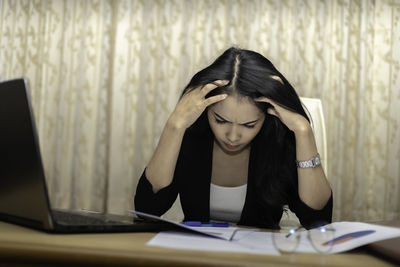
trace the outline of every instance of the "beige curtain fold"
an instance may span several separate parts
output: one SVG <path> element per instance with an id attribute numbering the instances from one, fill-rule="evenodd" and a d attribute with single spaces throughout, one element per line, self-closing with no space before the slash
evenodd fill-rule
<path id="1" fill-rule="evenodd" d="M 323 104 L 328 138 L 328 153 L 329 167 L 326 171 L 334 193 L 334 219 L 369 221 L 400 218 L 400 1 L 367 0 L 363 1 L 271 0 L 171 0 L 114 1 L 90 0 L 0 0 L 0 79 L 5 80 L 23 76 L 29 79 L 51 201 L 54 207 L 88 209 L 124 213 L 133 207 L 133 198 L 137 182 L 156 145 L 166 120 L 173 109 L 183 88 L 194 73 L 208 64 L 225 49 L 233 45 L 258 51 L 268 57 L 293 85 L 301 96 L 320 98 Z"/>

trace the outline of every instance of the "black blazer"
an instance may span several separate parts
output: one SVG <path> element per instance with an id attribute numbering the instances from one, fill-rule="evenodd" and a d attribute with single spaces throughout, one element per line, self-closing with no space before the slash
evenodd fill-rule
<path id="1" fill-rule="evenodd" d="M 212 154 L 214 137 L 210 129 L 199 134 L 194 131 L 187 130 L 183 139 L 175 170 L 173 181 L 170 185 L 160 190 L 154 195 L 151 185 L 146 176 L 144 171 L 140 179 L 138 184 L 134 201 L 136 210 L 160 216 L 169 210 L 179 194 L 182 208 L 185 217 L 184 220 L 197 221 L 209 221 L 210 217 L 210 190 L 212 163 Z M 283 211 L 283 207 L 266 206 L 258 201 L 255 192 L 255 154 L 252 147 L 250 154 L 247 190 L 245 201 L 240 220 L 237 224 L 274 229 L 279 229 L 279 224 Z M 322 221 L 330 223 L 332 216 L 332 205 L 333 201 L 332 196 L 322 210 L 315 210 L 308 206 L 300 200 L 298 193 L 292 195 L 288 201 L 289 209 L 295 213 L 304 227 L 308 228 L 316 222 Z"/>

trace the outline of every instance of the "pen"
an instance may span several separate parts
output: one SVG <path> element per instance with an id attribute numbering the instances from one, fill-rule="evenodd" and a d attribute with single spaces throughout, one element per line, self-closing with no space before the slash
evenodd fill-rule
<path id="1" fill-rule="evenodd" d="M 376 231 L 374 230 L 364 230 L 366 231 L 361 231 L 349 233 L 335 238 L 322 244 L 324 246 L 326 246 L 331 245 L 329 246 L 335 245 L 346 242 L 347 241 L 360 237 L 370 234 L 374 233 Z"/>
<path id="2" fill-rule="evenodd" d="M 181 223 L 187 226 L 207 227 L 229 227 L 230 225 L 229 223 L 223 222 L 208 222 L 204 223 L 199 221 L 185 221 Z"/>

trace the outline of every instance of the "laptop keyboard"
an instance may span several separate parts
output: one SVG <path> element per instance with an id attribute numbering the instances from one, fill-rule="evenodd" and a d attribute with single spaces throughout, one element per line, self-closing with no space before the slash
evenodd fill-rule
<path id="1" fill-rule="evenodd" d="M 73 225 L 110 225 L 114 224 L 117 225 L 126 224 L 126 222 L 116 221 L 111 220 L 107 218 L 101 217 L 103 215 L 99 214 L 79 214 L 68 212 L 61 211 L 57 210 L 53 210 L 52 213 L 53 217 L 56 222 L 60 224 Z"/>

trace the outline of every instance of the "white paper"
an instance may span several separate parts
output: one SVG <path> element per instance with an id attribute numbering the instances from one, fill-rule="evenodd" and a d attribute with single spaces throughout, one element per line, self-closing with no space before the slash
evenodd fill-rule
<path id="1" fill-rule="evenodd" d="M 344 252 L 367 244 L 391 238 L 400 237 L 400 228 L 393 227 L 383 226 L 372 224 L 357 222 L 335 222 L 329 225 L 335 229 L 334 239 L 340 239 L 333 243 L 332 248 L 328 253 L 335 253 Z M 299 246 L 296 251 L 299 252 L 311 253 L 315 253 L 315 250 L 312 246 L 307 237 L 307 231 L 301 232 L 301 241 Z M 365 235 L 359 236 L 353 234 L 357 233 L 363 231 L 372 231 L 374 232 Z M 346 234 L 347 238 L 343 238 Z"/>
<path id="2" fill-rule="evenodd" d="M 233 252 L 254 253 L 268 255 L 278 255 L 279 251 L 275 247 L 273 241 L 273 234 L 270 232 L 257 231 L 253 229 L 243 229 L 243 231 L 238 231 L 235 235 L 232 241 L 217 239 L 190 233 L 174 232 L 161 232 L 148 242 L 147 245 L 152 246 L 172 248 L 178 249 L 212 251 Z M 391 238 L 400 237 L 400 228 L 397 228 L 357 222 L 336 222 L 328 225 L 336 230 L 333 239 L 348 235 L 348 238 L 343 238 L 339 241 L 336 241 L 328 253 L 337 253 L 346 251 L 374 242 Z M 318 253 L 312 245 L 307 236 L 308 231 L 304 231 L 300 233 L 300 241 L 298 246 L 295 251 L 301 253 Z M 203 229 L 203 231 L 213 231 L 215 235 L 218 231 L 222 236 L 224 232 L 228 232 L 230 228 L 236 229 L 233 227 L 223 228 Z M 371 233 L 357 237 L 354 233 L 362 231 L 371 231 Z"/>
<path id="3" fill-rule="evenodd" d="M 158 221 L 173 225 L 180 229 L 192 232 L 199 234 L 205 235 L 216 238 L 221 239 L 227 240 L 231 240 L 233 235 L 234 235 L 237 230 L 233 227 L 227 227 L 229 228 L 223 227 L 220 228 L 216 227 L 194 227 L 185 225 L 181 223 L 180 223 L 157 216 L 150 214 L 137 211 L 133 210 L 127 210 L 130 212 L 151 220 Z M 220 229 L 220 231 L 216 230 Z M 209 228 L 211 229 L 206 229 Z"/>
<path id="4" fill-rule="evenodd" d="M 275 249 L 273 245 L 270 232 L 260 232 L 252 230 L 237 231 L 232 241 L 230 241 L 202 236 L 190 233 L 174 232 L 161 232 L 148 242 L 147 245 L 151 246 L 190 250 L 214 251 L 225 252 L 232 252 L 253 253 L 258 254 L 279 255 L 279 252 Z M 217 231 L 221 231 L 222 229 L 218 228 Z"/>

